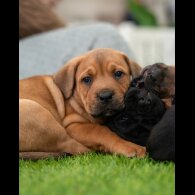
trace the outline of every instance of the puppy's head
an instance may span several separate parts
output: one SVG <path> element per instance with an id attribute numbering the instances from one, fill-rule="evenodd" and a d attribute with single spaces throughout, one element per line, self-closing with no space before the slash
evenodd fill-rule
<path id="1" fill-rule="evenodd" d="M 147 91 L 145 88 L 131 87 L 130 87 L 125 97 L 125 108 L 122 113 L 122 114 L 115 118 L 115 121 L 111 123 L 111 130 L 113 126 L 113 124 L 117 123 L 117 127 L 119 127 L 119 131 L 117 131 L 122 137 L 135 143 L 144 146 L 150 134 L 150 132 L 153 126 L 160 120 L 163 115 L 165 111 L 164 103 L 162 102 L 160 98 L 151 92 Z"/>
<path id="2" fill-rule="evenodd" d="M 59 71 L 54 75 L 54 81 L 62 91 L 66 99 L 72 98 L 76 100 L 85 111 L 90 115 L 94 117 L 105 117 L 113 115 L 117 111 L 124 109 L 124 95 L 126 92 L 131 81 L 131 79 L 139 75 L 141 70 L 140 66 L 134 62 L 129 60 L 127 56 L 120 52 L 109 48 L 105 48 L 103 49 L 95 49 L 89 52 L 84 55 L 77 57 L 71 60 Z"/>
<path id="3" fill-rule="evenodd" d="M 164 104 L 158 96 L 144 88 L 130 87 L 125 96 L 125 112 L 132 114 L 135 116 L 136 115 L 142 118 L 144 118 L 145 117 L 153 119 L 157 121 L 161 118 L 165 110 L 164 105 Z M 155 124 L 155 121 L 151 121 L 154 122 Z"/>
<path id="4" fill-rule="evenodd" d="M 139 85 L 144 83 L 144 86 L 150 91 L 156 94 L 165 102 L 166 106 L 166 107 L 170 107 L 174 99 L 175 95 L 175 67 L 173 66 L 169 66 L 162 63 L 158 63 L 151 65 L 147 66 L 142 70 L 141 77 L 140 76 L 138 80 Z"/>
<path id="5" fill-rule="evenodd" d="M 145 86 L 150 89 L 154 90 L 155 93 L 156 91 L 158 95 L 159 93 L 160 98 L 165 98 L 172 94 L 175 94 L 175 67 L 173 66 L 169 66 L 162 63 L 158 63 L 151 65 L 144 68 L 142 72 L 143 77 L 144 75 L 145 81 Z"/>

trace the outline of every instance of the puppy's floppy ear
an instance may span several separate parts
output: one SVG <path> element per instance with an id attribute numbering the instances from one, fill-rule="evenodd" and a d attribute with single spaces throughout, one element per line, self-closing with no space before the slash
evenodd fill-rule
<path id="1" fill-rule="evenodd" d="M 57 73 L 53 75 L 54 82 L 56 83 L 56 84 L 60 89 L 63 93 L 66 99 L 70 98 L 72 96 L 74 88 L 75 82 L 75 75 L 78 67 L 80 63 L 83 58 L 83 56 L 78 56 L 80 57 L 76 57 L 67 62 Z"/>
<path id="2" fill-rule="evenodd" d="M 129 59 L 129 64 L 130 70 L 132 74 L 133 79 L 139 76 L 140 76 L 141 70 L 142 70 L 141 66 L 134 61 L 130 60 Z"/>
<path id="3" fill-rule="evenodd" d="M 129 59 L 126 55 L 122 53 L 123 56 L 126 62 L 129 67 L 129 69 L 133 79 L 139 76 L 141 72 L 142 69 L 141 66 L 134 61 Z"/>

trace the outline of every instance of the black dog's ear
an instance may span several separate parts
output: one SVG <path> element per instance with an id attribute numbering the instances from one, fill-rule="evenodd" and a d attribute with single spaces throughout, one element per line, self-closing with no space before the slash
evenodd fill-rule
<path id="1" fill-rule="evenodd" d="M 138 77 L 134 78 L 131 82 L 130 87 L 136 87 L 140 89 L 145 87 L 144 81 L 144 77 L 141 75 Z"/>
<path id="2" fill-rule="evenodd" d="M 142 84 L 144 85 L 144 84 L 143 80 L 142 82 L 143 78 L 142 76 L 139 76 L 135 78 L 131 81 L 130 87 L 143 87 Z"/>
<path id="3" fill-rule="evenodd" d="M 136 87 L 137 85 L 137 79 L 133 79 L 130 85 L 130 87 Z"/>

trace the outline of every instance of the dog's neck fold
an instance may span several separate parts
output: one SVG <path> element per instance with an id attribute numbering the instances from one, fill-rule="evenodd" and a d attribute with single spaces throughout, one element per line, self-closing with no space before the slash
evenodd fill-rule
<path id="1" fill-rule="evenodd" d="M 96 119 L 90 115 L 86 113 L 82 105 L 79 104 L 77 100 L 78 99 L 73 96 L 69 100 L 68 99 L 69 103 L 68 107 L 66 107 L 66 116 L 63 120 L 63 125 L 65 128 L 67 127 L 76 121 L 79 123 L 97 123 L 97 122 L 101 124 L 102 123 L 102 119 Z"/>
<path id="2" fill-rule="evenodd" d="M 47 86 L 51 94 L 54 101 L 59 115 L 61 119 L 63 119 L 65 115 L 65 107 L 64 98 L 61 92 L 54 82 L 53 79 L 49 78 L 47 78 L 48 79 L 45 79 L 46 84 L 47 82 Z"/>

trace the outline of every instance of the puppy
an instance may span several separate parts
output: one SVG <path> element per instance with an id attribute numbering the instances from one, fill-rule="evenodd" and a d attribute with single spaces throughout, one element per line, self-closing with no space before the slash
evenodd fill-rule
<path id="1" fill-rule="evenodd" d="M 160 97 L 165 104 L 166 108 L 170 108 L 175 101 L 175 67 L 173 66 L 169 66 L 162 63 L 155 63 L 155 64 L 147 66 L 142 70 L 141 76 L 137 78 L 138 85 L 141 84 L 141 86 L 144 82 L 145 87 L 150 91 L 154 93 Z"/>
<path id="2" fill-rule="evenodd" d="M 150 91 L 158 95 L 164 102 L 167 110 L 160 122 L 155 125 L 152 129 L 146 145 L 147 151 L 150 157 L 156 160 L 163 161 L 175 161 L 175 67 L 166 65 L 162 63 L 157 63 L 153 65 L 148 66 L 142 71 L 141 76 L 138 80 L 139 84 L 143 85 L 143 81 L 146 88 Z"/>
<path id="3" fill-rule="evenodd" d="M 137 77 L 140 73 L 141 69 L 139 65 L 127 58 L 128 57 L 121 52 L 108 48 L 102 49 L 95 49 L 83 55 L 72 59 L 57 72 L 53 75 L 37 76 L 21 80 L 19 84 L 19 110 L 20 114 L 19 121 L 19 145 L 20 157 L 31 159 L 52 156 L 56 153 L 60 155 L 62 153 L 79 154 L 88 152 L 92 150 L 120 154 L 129 157 L 137 156 L 141 157 L 145 155 L 145 148 L 133 143 L 122 139 L 105 126 L 102 125 L 106 117 L 111 116 L 120 111 L 124 108 L 124 97 L 132 78 Z"/>
<path id="4" fill-rule="evenodd" d="M 141 88 L 136 87 L 132 87 L 135 83 L 135 79 L 127 92 L 127 93 L 125 97 L 125 106 L 124 110 L 113 117 L 110 117 L 106 124 L 111 130 L 121 137 L 132 142 L 140 145 L 145 146 L 151 130 L 154 125 L 160 120 L 163 115 L 165 111 L 165 107 L 164 104 L 158 96 L 151 92 L 150 92 L 143 87 Z"/>

